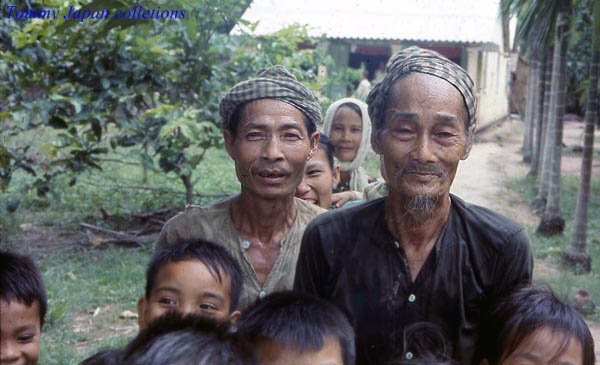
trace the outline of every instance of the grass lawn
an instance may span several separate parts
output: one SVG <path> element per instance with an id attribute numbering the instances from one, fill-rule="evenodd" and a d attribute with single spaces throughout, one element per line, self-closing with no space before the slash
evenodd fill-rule
<path id="1" fill-rule="evenodd" d="M 570 245 L 574 223 L 573 221 L 579 184 L 579 178 L 575 176 L 564 176 L 561 180 L 561 213 L 566 222 L 564 234 L 548 238 L 536 234 L 537 225 L 527 227 L 529 232 L 537 265 L 543 265 L 542 261 L 549 264 L 549 269 L 538 270 L 538 275 L 534 277 L 534 281 L 548 284 L 564 298 L 572 298 L 575 292 L 582 289 L 587 290 L 595 304 L 600 307 L 600 183 L 598 179 L 592 180 L 592 185 L 589 204 L 587 240 L 587 251 L 592 259 L 592 272 L 588 274 L 578 274 L 575 270 L 565 267 L 561 260 L 561 252 Z M 529 177 L 515 179 L 509 182 L 509 188 L 517 192 L 529 202 L 535 197 L 535 180 Z M 600 321 L 600 309 L 589 319 Z"/>

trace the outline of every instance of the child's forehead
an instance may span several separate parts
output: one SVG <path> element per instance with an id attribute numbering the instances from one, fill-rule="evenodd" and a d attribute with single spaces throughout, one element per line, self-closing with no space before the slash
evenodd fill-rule
<path id="1" fill-rule="evenodd" d="M 185 278 L 189 276 L 193 276 L 193 278 L 214 281 L 220 285 L 231 282 L 229 276 L 223 269 L 218 266 L 216 267 L 217 271 L 210 265 L 206 264 L 198 259 L 190 258 L 182 260 L 166 262 L 160 267 L 156 274 L 155 281 L 159 281 L 166 278 L 181 277 Z"/>
<path id="2" fill-rule="evenodd" d="M 0 298 L 0 314 L 3 317 L 16 317 L 30 319 L 34 319 L 39 322 L 40 316 L 40 305 L 39 300 L 35 299 L 28 305 L 25 300 L 14 298 L 7 300 L 4 298 Z"/>

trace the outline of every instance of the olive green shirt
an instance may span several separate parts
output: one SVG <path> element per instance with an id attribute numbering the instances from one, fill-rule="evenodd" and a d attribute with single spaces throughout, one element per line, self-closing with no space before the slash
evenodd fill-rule
<path id="1" fill-rule="evenodd" d="M 240 308 L 244 308 L 250 304 L 257 298 L 273 292 L 293 289 L 297 261 L 302 237 L 306 226 L 314 217 L 325 210 L 317 206 L 294 197 L 297 210 L 297 215 L 290 230 L 280 242 L 280 252 L 262 288 L 258 283 L 256 273 L 246 253 L 250 243 L 241 237 L 235 228 L 231 216 L 231 204 L 235 196 L 203 207 L 195 206 L 188 206 L 185 211 L 180 213 L 168 221 L 163 228 L 158 240 L 157 249 L 161 249 L 182 242 L 197 239 L 203 239 L 223 245 L 241 266 L 244 283 L 240 303 Z"/>

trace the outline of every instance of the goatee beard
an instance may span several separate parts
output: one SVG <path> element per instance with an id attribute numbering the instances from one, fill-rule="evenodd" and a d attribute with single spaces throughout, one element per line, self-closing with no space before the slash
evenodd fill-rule
<path id="1" fill-rule="evenodd" d="M 413 222 L 418 223 L 429 219 L 433 217 L 434 209 L 439 199 L 440 196 L 418 195 L 409 198 L 405 203 L 405 214 L 410 217 Z"/>

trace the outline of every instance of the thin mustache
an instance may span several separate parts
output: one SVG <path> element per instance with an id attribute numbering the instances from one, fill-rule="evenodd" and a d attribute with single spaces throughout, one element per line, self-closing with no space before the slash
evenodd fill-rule
<path id="1" fill-rule="evenodd" d="M 417 163 L 412 162 L 408 164 L 405 168 L 399 171 L 398 175 L 413 174 L 430 174 L 435 175 L 439 177 L 444 177 L 445 173 L 438 167 L 433 165 L 429 165 Z"/>

